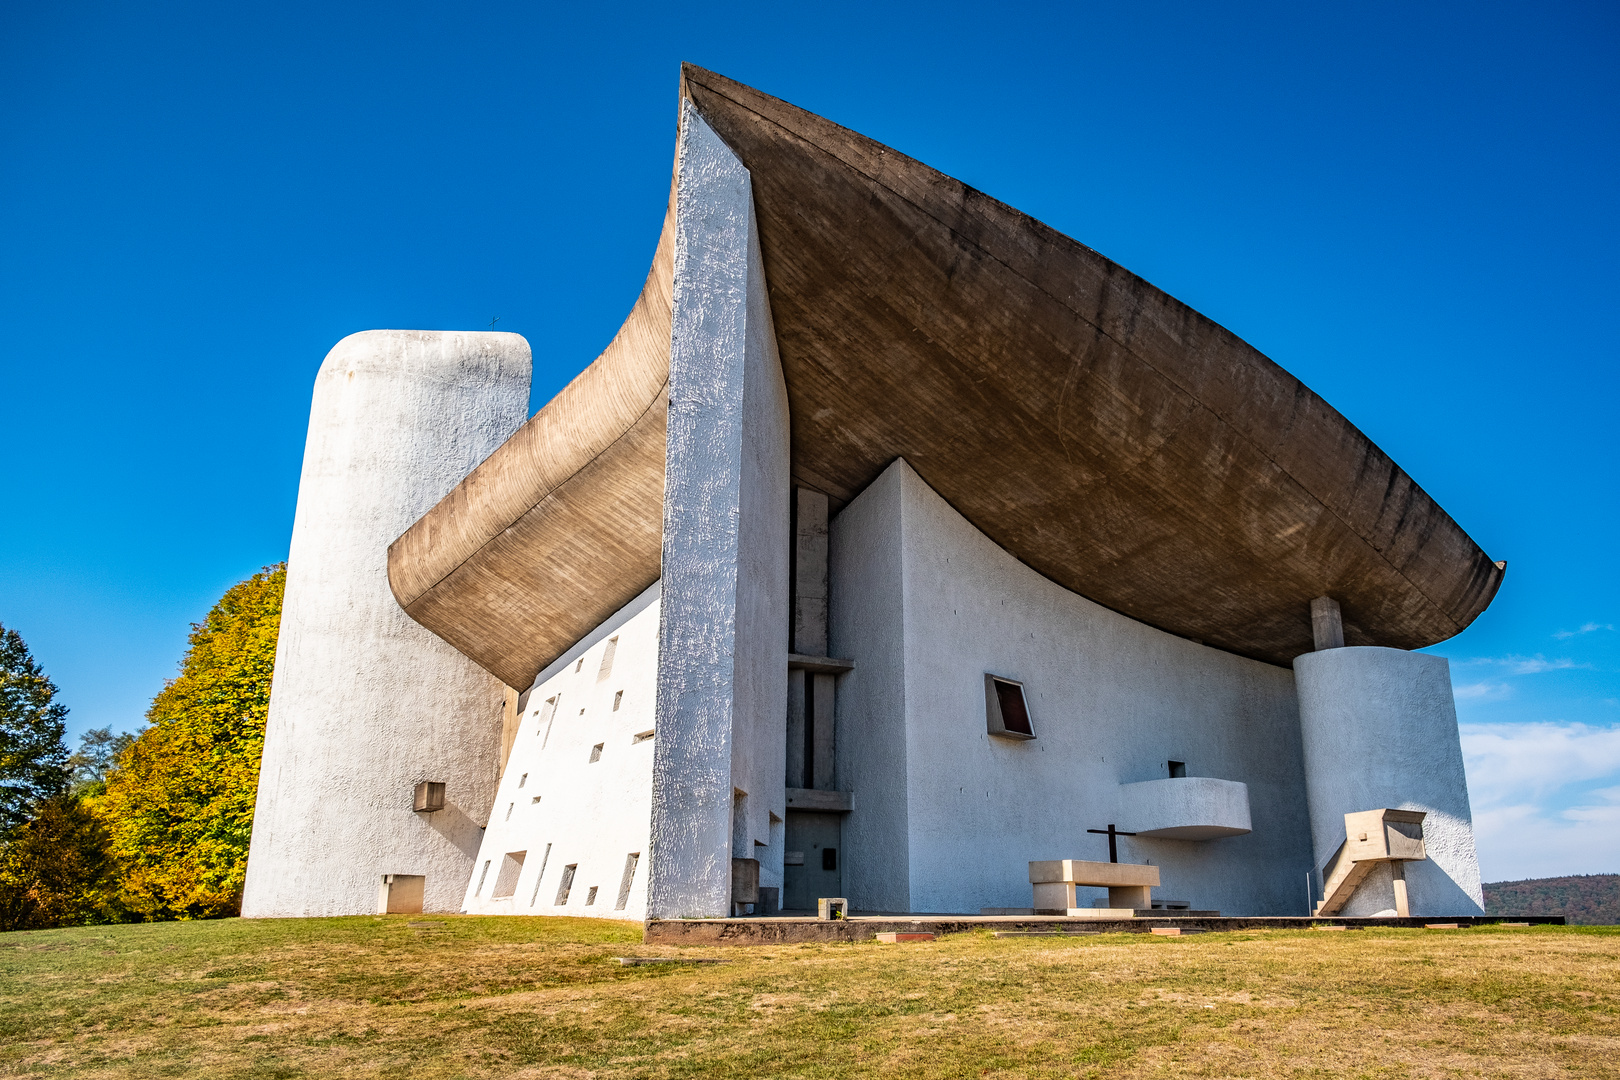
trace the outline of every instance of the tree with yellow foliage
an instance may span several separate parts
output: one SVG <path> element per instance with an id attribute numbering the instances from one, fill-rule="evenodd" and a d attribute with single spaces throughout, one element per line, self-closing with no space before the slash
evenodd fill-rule
<path id="1" fill-rule="evenodd" d="M 116 767 L 107 775 L 105 792 L 88 800 L 109 831 L 111 849 L 123 877 L 119 905 L 139 919 L 219 917 L 238 913 L 245 874 L 285 581 L 285 563 L 264 570 L 229 589 L 201 623 L 194 624 L 180 674 L 157 695 L 146 715 L 150 725 L 118 756 Z"/>

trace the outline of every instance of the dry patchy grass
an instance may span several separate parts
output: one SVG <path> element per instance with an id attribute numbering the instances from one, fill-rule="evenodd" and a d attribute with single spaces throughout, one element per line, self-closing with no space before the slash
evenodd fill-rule
<path id="1" fill-rule="evenodd" d="M 1009 939 L 967 933 L 924 945 L 814 945 L 688 950 L 640 945 L 640 927 L 593 920 L 445 917 L 442 930 L 412 930 L 404 917 L 230 921 L 91 928 L 0 935 L 0 1075 L 24 1077 L 741 1077 L 1047 1078 L 1052 1077 L 1620 1077 L 1620 931 L 1596 928 L 1240 932 L 1173 939 L 1137 935 Z M 619 955 L 720 956 L 721 966 L 620 967 Z"/>

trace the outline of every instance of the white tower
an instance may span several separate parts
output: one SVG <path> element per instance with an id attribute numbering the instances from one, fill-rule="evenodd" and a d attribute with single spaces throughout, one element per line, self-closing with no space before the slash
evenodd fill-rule
<path id="1" fill-rule="evenodd" d="M 527 341 L 515 334 L 377 330 L 348 336 L 329 352 L 316 379 L 289 558 L 288 575 L 243 904 L 245 917 L 342 915 L 375 911 L 383 875 L 407 875 L 424 889 L 423 910 L 455 911 L 461 902 L 496 783 L 505 688 L 499 681 L 407 616 L 391 594 L 386 574 L 387 546 L 518 428 L 527 417 L 532 362 Z M 413 813 L 413 788 L 420 780 L 446 783 L 446 806 L 435 813 Z"/>

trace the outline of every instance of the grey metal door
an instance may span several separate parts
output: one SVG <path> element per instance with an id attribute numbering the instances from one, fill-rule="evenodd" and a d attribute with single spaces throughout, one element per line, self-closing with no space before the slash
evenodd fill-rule
<path id="1" fill-rule="evenodd" d="M 840 849 L 840 814 L 790 811 L 786 813 L 785 830 L 786 854 L 782 906 L 784 910 L 815 911 L 819 897 L 842 897 L 842 853 Z"/>

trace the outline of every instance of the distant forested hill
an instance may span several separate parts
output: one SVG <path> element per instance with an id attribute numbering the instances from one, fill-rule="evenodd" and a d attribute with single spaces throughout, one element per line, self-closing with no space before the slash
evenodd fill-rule
<path id="1" fill-rule="evenodd" d="M 1486 914 L 1491 915 L 1522 915 L 1565 914 L 1570 924 L 1591 925 L 1620 925 L 1620 874 L 1602 874 L 1490 883 L 1483 884 Z"/>

